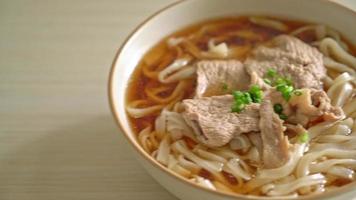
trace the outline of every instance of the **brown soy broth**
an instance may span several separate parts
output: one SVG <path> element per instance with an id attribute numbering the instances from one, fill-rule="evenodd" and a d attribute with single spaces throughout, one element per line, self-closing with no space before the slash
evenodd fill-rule
<path id="1" fill-rule="evenodd" d="M 228 182 L 229 184 L 233 186 L 238 184 L 238 180 L 231 174 L 224 171 L 222 171 L 222 173 L 224 177 Z"/>
<path id="2" fill-rule="evenodd" d="M 332 184 L 333 185 L 339 187 L 346 185 L 352 182 L 352 180 L 348 179 L 339 178 L 335 180 Z"/>
<path id="3" fill-rule="evenodd" d="M 152 101 L 151 101 L 145 93 L 145 89 L 158 86 L 163 84 L 144 75 L 142 71 L 143 67 L 148 67 L 151 69 L 155 69 L 159 64 L 163 56 L 169 53 L 172 53 L 173 50 L 168 47 L 166 42 L 168 38 L 188 37 L 194 33 L 196 33 L 204 27 L 206 30 L 205 34 L 201 35 L 197 38 L 192 39 L 201 51 L 206 51 L 208 48 L 207 42 L 212 38 L 217 38 L 218 42 L 225 42 L 229 47 L 233 46 L 251 46 L 252 48 L 280 34 L 287 34 L 301 27 L 312 24 L 299 21 L 287 20 L 271 17 L 269 18 L 279 20 L 289 27 L 287 32 L 283 32 L 267 27 L 257 25 L 250 22 L 247 16 L 243 16 L 241 17 L 233 17 L 210 20 L 187 27 L 164 38 L 157 44 L 150 49 L 144 56 L 134 71 L 131 78 L 127 89 L 126 102 L 130 102 L 143 99 L 148 101 L 152 105 L 156 104 Z M 154 121 L 158 115 L 156 114 L 138 119 L 130 118 L 131 125 L 133 129 L 137 134 L 148 125 L 154 126 Z M 307 31 L 297 36 L 306 43 L 310 43 L 316 39 L 312 31 Z M 195 80 L 189 81 L 190 87 L 184 92 L 184 98 L 191 98 L 194 96 L 195 86 Z M 249 40 L 232 33 L 243 30 L 248 34 L 252 33 L 258 36 L 257 37 Z M 223 173 L 223 175 L 228 181 L 231 188 L 235 187 L 238 181 L 228 173 Z M 174 84 L 164 84 L 165 86 L 173 88 L 167 92 L 160 94 L 163 98 L 169 96 L 177 84 L 173 83 Z M 343 38 L 346 43 L 349 47 L 351 54 L 356 55 L 356 47 Z M 208 172 L 203 170 L 198 173 L 204 177 L 213 180 L 212 175 Z M 189 148 L 193 148 L 196 143 L 188 138 L 183 138 L 188 141 L 187 143 Z M 348 183 L 347 181 L 339 180 L 336 185 L 343 185 Z M 218 40 L 220 35 L 229 35 L 222 40 Z M 243 61 L 248 55 L 249 51 L 239 60 Z M 237 188 L 232 190 L 238 192 Z"/>

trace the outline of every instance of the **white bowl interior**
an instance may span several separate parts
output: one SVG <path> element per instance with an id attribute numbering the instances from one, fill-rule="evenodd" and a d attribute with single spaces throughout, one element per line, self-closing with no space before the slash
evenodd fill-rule
<path id="1" fill-rule="evenodd" d="M 172 33 L 187 26 L 205 20 L 225 16 L 254 15 L 263 15 L 280 17 L 284 17 L 314 23 L 324 24 L 334 28 L 339 31 L 354 44 L 356 44 L 356 25 L 355 27 L 356 13 L 330 2 L 322 0 L 269 0 L 267 1 L 255 0 L 190 0 L 184 1 L 174 6 L 169 8 L 155 16 L 148 21 L 136 31 L 126 43 L 122 49 L 115 62 L 111 76 L 111 91 L 112 105 L 115 112 L 121 123 L 122 128 L 132 142 L 137 143 L 135 139 L 135 135 L 130 128 L 128 118 L 125 112 L 125 100 L 126 88 L 131 75 L 136 66 L 144 54 L 146 52 L 163 38 Z"/>

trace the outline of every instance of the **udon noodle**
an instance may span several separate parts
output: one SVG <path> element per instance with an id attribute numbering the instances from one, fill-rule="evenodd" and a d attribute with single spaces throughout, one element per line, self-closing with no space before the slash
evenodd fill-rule
<path id="1" fill-rule="evenodd" d="M 133 76 L 128 91 L 127 113 L 131 117 L 133 129 L 137 132 L 138 140 L 145 151 L 170 170 L 203 187 L 230 193 L 236 193 L 263 196 L 280 196 L 292 198 L 303 195 L 308 195 L 326 192 L 350 183 L 355 180 L 356 160 L 356 124 L 354 120 L 356 116 L 355 79 L 356 61 L 354 47 L 344 40 L 338 32 L 326 26 L 262 17 L 238 17 L 211 21 L 202 23 L 185 29 L 166 38 L 147 53 L 143 58 Z M 342 107 L 346 116 L 338 121 L 316 123 L 306 129 L 310 136 L 306 143 L 299 143 L 294 137 L 290 138 L 289 160 L 281 167 L 270 169 L 264 169 L 260 167 L 261 157 L 253 142 L 242 133 L 227 145 L 216 148 L 208 148 L 197 141 L 196 134 L 192 128 L 187 125 L 181 114 L 182 110 L 181 101 L 187 98 L 193 98 L 196 81 L 196 69 L 194 63 L 200 60 L 219 59 L 231 59 L 244 60 L 252 48 L 280 34 L 287 34 L 295 36 L 318 49 L 324 56 L 324 64 L 327 70 L 327 76 L 323 79 L 325 91 L 330 98 L 332 105 Z"/>

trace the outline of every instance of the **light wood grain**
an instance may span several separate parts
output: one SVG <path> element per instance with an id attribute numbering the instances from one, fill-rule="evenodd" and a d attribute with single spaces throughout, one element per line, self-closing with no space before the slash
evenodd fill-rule
<path id="1" fill-rule="evenodd" d="M 106 83 L 111 64 L 117 49 L 131 30 L 144 19 L 158 9 L 172 2 L 163 0 L 147 1 L 133 0 L 127 1 L 58 0 L 54 1 L 0 1 L 0 200 L 24 199 L 28 200 L 75 199 L 121 200 L 144 199 L 170 200 L 175 198 L 158 185 L 138 164 L 126 147 L 125 140 L 121 137 L 109 111 L 107 98 Z"/>
<path id="2" fill-rule="evenodd" d="M 106 86 L 109 69 L 117 49 L 131 30 L 144 19 L 158 9 L 174 1 L 172 0 L 106 0 L 102 1 L 90 0 L 54 0 L 50 1 L 40 0 L 0 1 L 0 200 L 50 200 L 54 199 L 77 200 L 83 199 L 114 200 L 171 200 L 176 199 L 155 182 L 138 164 L 128 149 L 125 141 L 119 133 L 109 111 Z M 345 2 L 354 3 L 354 0 L 345 0 Z"/>

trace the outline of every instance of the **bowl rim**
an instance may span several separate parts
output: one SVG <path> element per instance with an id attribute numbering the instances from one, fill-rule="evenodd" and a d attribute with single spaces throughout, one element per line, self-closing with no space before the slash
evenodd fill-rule
<path id="1" fill-rule="evenodd" d="M 152 14 L 147 17 L 132 30 L 125 38 L 117 50 L 110 68 L 109 74 L 108 85 L 107 84 L 109 105 L 112 114 L 118 127 L 121 132 L 138 153 L 142 157 L 147 161 L 154 167 L 163 172 L 167 175 L 175 179 L 183 184 L 191 186 L 201 191 L 207 192 L 221 197 L 238 198 L 242 200 L 260 200 L 266 198 L 266 197 L 262 196 L 257 196 L 240 194 L 236 193 L 231 193 L 208 189 L 190 181 L 185 178 L 178 175 L 159 163 L 154 159 L 148 153 L 144 151 L 140 145 L 132 140 L 128 133 L 124 131 L 123 126 L 123 122 L 119 117 L 118 112 L 115 106 L 114 99 L 114 75 L 116 70 L 116 66 L 118 59 L 122 52 L 129 42 L 138 31 L 149 22 L 154 18 L 158 16 L 162 13 L 180 4 L 190 0 L 176 0 L 176 1 L 165 6 L 159 9 Z M 295 199 L 302 200 L 314 200 L 321 199 L 325 197 L 334 197 L 341 193 L 345 192 L 349 192 L 353 189 L 356 184 L 355 182 L 342 187 L 335 190 L 324 193 L 307 196 L 300 196 Z M 356 11 L 336 1 L 332 0 L 318 0 L 319 2 L 324 3 L 329 3 L 346 11 L 352 14 L 356 17 Z M 267 197 L 269 200 L 284 198 L 282 197 Z"/>

